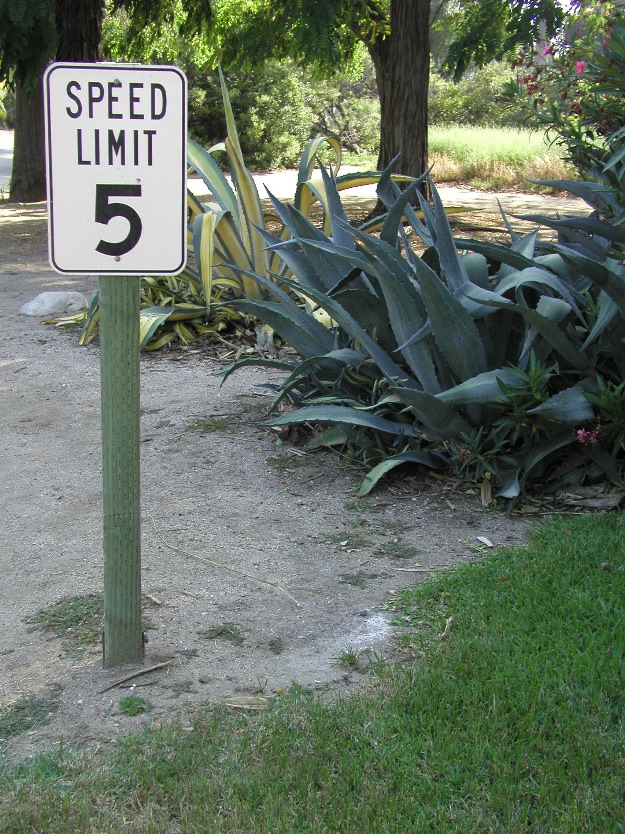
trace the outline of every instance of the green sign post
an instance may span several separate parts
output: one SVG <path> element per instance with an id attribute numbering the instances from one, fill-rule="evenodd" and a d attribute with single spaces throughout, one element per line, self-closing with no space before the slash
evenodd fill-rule
<path id="1" fill-rule="evenodd" d="M 49 256 L 52 267 L 63 274 L 99 275 L 103 514 L 104 596 L 103 660 L 106 668 L 143 659 L 144 648 L 141 614 L 139 341 L 140 275 L 177 275 L 186 264 L 186 78 L 176 67 L 109 64 L 53 64 L 49 66 L 44 76 L 49 242 Z"/>
<path id="2" fill-rule="evenodd" d="M 140 281 L 138 277 L 119 278 L 112 276 L 101 276 L 99 280 L 100 326 L 101 414 L 103 496 L 104 612 L 103 655 L 105 668 L 129 661 L 137 661 L 143 657 L 143 636 L 141 622 L 140 476 L 140 423 L 139 322 Z"/>

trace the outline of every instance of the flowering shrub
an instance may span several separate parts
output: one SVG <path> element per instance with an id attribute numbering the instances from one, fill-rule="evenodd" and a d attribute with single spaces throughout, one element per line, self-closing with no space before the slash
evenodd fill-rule
<path id="1" fill-rule="evenodd" d="M 558 36 L 551 41 L 541 40 L 531 51 L 521 50 L 512 65 L 517 74 L 516 80 L 505 85 L 503 100 L 518 108 L 517 116 L 523 123 L 544 129 L 584 178 L 594 178 L 611 153 L 608 138 L 625 123 L 625 90 L 622 72 L 625 65 L 622 38 L 623 12 L 606 0 L 579 9 Z"/>

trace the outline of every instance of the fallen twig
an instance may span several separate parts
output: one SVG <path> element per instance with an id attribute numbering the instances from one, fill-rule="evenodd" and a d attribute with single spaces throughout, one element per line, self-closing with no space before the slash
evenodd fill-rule
<path id="1" fill-rule="evenodd" d="M 323 472 L 321 472 L 308 478 L 301 482 L 304 483 L 308 483 L 316 479 L 325 475 L 327 473 Z"/>
<path id="2" fill-rule="evenodd" d="M 406 572 L 430 572 L 436 570 L 435 568 L 425 568 L 419 567 L 421 568 L 393 568 L 397 571 Z"/>
<path id="3" fill-rule="evenodd" d="M 202 563 L 228 571 L 247 578 L 267 586 L 273 587 L 288 598 L 299 608 L 301 605 L 287 590 L 277 583 L 261 578 L 257 576 L 213 560 L 207 559 L 173 545 L 166 541 L 158 529 L 152 517 L 148 515 L 149 520 L 151 520 L 157 535 L 166 547 L 172 550 Z"/>
<path id="4" fill-rule="evenodd" d="M 141 669 L 122 678 L 99 690 L 97 694 L 102 694 L 132 679 L 166 667 L 170 665 L 170 661 L 159 663 L 145 669 Z"/>

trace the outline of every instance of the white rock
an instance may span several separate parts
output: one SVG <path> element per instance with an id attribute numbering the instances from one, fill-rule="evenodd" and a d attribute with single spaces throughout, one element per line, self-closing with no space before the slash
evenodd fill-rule
<path id="1" fill-rule="evenodd" d="M 73 315 L 88 307 L 88 300 L 82 293 L 70 291 L 50 291 L 41 293 L 21 307 L 20 314 L 32 316 L 48 316 Z"/>

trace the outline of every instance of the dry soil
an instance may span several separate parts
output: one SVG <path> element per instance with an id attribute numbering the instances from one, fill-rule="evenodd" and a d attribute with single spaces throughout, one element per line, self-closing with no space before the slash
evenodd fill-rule
<path id="1" fill-rule="evenodd" d="M 160 721 L 229 696 L 276 696 L 295 681 L 304 686 L 332 692 L 357 685 L 363 676 L 338 662 L 344 651 L 392 653 L 394 631 L 386 605 L 399 588 L 480 554 L 483 536 L 497 546 L 523 542 L 533 521 L 481 506 L 478 491 L 416 471 L 357 501 L 352 489 L 362 474 L 329 453 L 310 455 L 262 425 L 274 373 L 242 370 L 222 385 L 217 373 L 229 360 L 228 349 L 146 354 L 141 362 L 142 580 L 149 640 L 143 665 L 104 670 L 98 643 L 67 651 L 61 639 L 33 629 L 24 619 L 63 598 L 99 593 L 102 587 L 99 361 L 97 345 L 79 348 L 77 332 L 58 329 L 17 313 L 22 305 L 43 290 L 76 289 L 90 295 L 98 279 L 57 275 L 47 266 L 45 206 L 1 203 L 0 208 L 0 356 L 2 545 L 0 549 L 0 712 L 26 696 L 51 696 L 56 702 L 49 721 L 11 740 L 4 749 L 17 758 L 68 743 L 107 743 L 142 722 Z M 119 701 L 131 691 L 150 700 L 154 709 L 143 717 L 129 718 L 118 713 Z M 498 231 L 502 222 L 495 214 L 475 214 L 466 224 Z M 105 687 L 128 674 L 167 662 L 155 671 L 104 692 Z M 545 197 L 540 210 L 556 210 Z"/>

